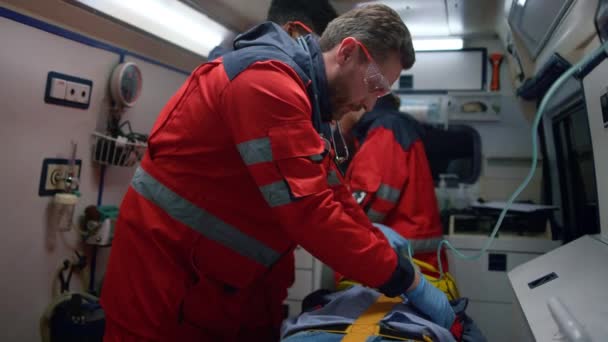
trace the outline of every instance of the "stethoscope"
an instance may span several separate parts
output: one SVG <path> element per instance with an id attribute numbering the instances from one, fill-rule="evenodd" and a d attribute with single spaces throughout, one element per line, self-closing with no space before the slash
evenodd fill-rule
<path id="1" fill-rule="evenodd" d="M 338 134 L 341 140 L 344 152 L 344 155 L 339 155 L 334 135 L 334 131 L 329 123 L 322 122 L 318 94 L 318 88 L 315 69 L 314 66 L 309 48 L 304 37 L 300 36 L 296 40 L 306 53 L 309 61 L 312 95 L 313 118 L 312 118 L 314 126 L 320 134 L 329 150 L 329 146 L 333 147 L 335 154 L 335 162 L 339 165 L 349 159 L 349 151 L 344 137 L 341 128 L 339 121 L 335 121 L 335 130 Z"/>

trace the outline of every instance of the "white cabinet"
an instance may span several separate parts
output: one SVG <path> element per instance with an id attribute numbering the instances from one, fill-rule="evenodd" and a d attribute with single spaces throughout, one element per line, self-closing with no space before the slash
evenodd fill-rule
<path id="1" fill-rule="evenodd" d="M 510 271 L 509 278 L 517 298 L 518 307 L 521 308 L 519 320 L 524 322 L 524 326 L 529 328 L 529 336 L 533 336 L 535 341 L 541 342 L 566 341 L 606 341 L 608 334 L 608 295 L 606 291 L 608 280 L 608 269 L 605 264 L 608 259 L 608 244 L 598 236 L 585 235 Z M 558 339 L 560 335 L 565 336 Z"/>
<path id="2" fill-rule="evenodd" d="M 527 238 L 514 236 L 497 238 L 487 252 L 478 259 L 473 261 L 460 259 L 448 252 L 450 272 L 456 279 L 461 296 L 468 297 L 470 301 L 467 312 L 475 321 L 488 340 L 493 342 L 512 341 L 517 340 L 516 329 L 513 329 L 515 312 L 516 299 L 508 279 L 507 272 L 520 265 L 558 247 L 562 242 L 541 238 Z M 478 253 L 488 237 L 473 235 L 462 235 L 458 234 L 447 237 L 451 244 L 466 255 L 472 255 Z"/>
<path id="3" fill-rule="evenodd" d="M 554 30 L 567 12 L 573 0 L 533 0 L 523 1 L 519 0 L 512 2 L 508 20 L 512 30 L 517 33 L 525 46 L 529 55 L 534 59 L 538 56 L 545 44 L 550 38 Z"/>

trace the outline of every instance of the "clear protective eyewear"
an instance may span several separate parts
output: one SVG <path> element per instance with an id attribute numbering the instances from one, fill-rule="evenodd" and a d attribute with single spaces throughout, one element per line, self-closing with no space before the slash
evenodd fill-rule
<path id="1" fill-rule="evenodd" d="M 356 40 L 357 44 L 359 45 L 366 56 L 368 60 L 369 64 L 364 79 L 365 84 L 368 86 L 368 91 L 373 94 L 376 94 L 378 98 L 388 95 L 391 91 L 391 86 L 387 79 L 383 75 L 378 64 L 374 60 L 365 46 L 360 42 Z"/>
<path id="2" fill-rule="evenodd" d="M 297 26 L 298 26 L 303 30 L 307 32 L 305 33 L 313 33 L 311 28 L 307 25 L 300 21 L 298 20 L 294 20 L 296 21 L 289 21 L 292 23 Z"/>

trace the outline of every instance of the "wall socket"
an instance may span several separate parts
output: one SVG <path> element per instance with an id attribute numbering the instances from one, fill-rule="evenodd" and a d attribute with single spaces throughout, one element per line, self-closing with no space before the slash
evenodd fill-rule
<path id="1" fill-rule="evenodd" d="M 83 109 L 88 109 L 90 104 L 93 81 L 52 71 L 48 73 L 44 101 L 47 103 Z"/>
<path id="2" fill-rule="evenodd" d="M 70 170 L 69 159 L 47 158 L 43 162 L 39 187 L 39 196 L 51 196 L 60 192 L 64 192 L 66 187 L 65 178 L 68 174 Z M 81 160 L 75 160 L 74 173 L 76 177 L 80 178 L 80 173 L 82 162 Z"/>
<path id="3" fill-rule="evenodd" d="M 73 82 L 67 82 L 65 100 L 84 104 L 88 104 L 90 96 L 90 86 L 84 84 Z"/>

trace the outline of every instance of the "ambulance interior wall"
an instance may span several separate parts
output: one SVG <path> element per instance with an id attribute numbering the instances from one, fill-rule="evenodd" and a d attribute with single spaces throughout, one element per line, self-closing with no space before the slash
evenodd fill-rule
<path id="1" fill-rule="evenodd" d="M 97 204 L 100 181 L 100 167 L 92 162 L 91 144 L 93 132 L 105 126 L 110 100 L 108 83 L 112 68 L 120 62 L 120 54 L 86 45 L 4 17 L 0 17 L 0 118 L 0 145 L 3 164 L 0 169 L 2 228 L 0 232 L 0 263 L 2 303 L 0 311 L 0 341 L 40 341 L 39 324 L 41 316 L 58 291 L 57 271 L 65 258 L 74 259 L 74 250 L 86 250 L 74 229 L 68 232 L 53 231 L 48 222 L 51 197 L 39 197 L 38 192 L 43 158 L 70 158 L 70 140 L 78 144 L 77 158 L 82 160 L 80 183 L 81 196 L 77 205 L 75 217 L 82 214 L 85 206 Z M 131 122 L 134 131 L 148 133 L 156 117 L 164 104 L 188 76 L 163 66 L 126 55 L 124 60 L 138 63 L 143 75 L 143 92 L 137 104 L 123 116 Z M 85 110 L 44 103 L 44 94 L 48 71 L 53 71 L 90 80 L 93 84 L 89 109 Z M 135 168 L 107 167 L 102 205 L 119 205 Z M 97 283 L 101 280 L 109 248 L 100 248 L 97 263 Z M 79 276 L 74 274 L 70 290 L 81 290 Z M 189 64 L 179 57 L 181 52 L 175 51 L 176 64 Z M 163 48 L 170 57 L 173 47 L 168 45 Z"/>
<path id="2" fill-rule="evenodd" d="M 527 175 L 532 158 L 531 122 L 527 120 L 519 105 L 504 57 L 500 70 L 500 120 L 485 122 L 466 122 L 480 133 L 482 148 L 482 166 L 480 178 L 477 184 L 478 188 L 475 194 L 487 200 L 506 201 Z M 518 198 L 518 200 L 532 200 L 540 204 L 541 194 L 542 163 L 541 161 L 531 183 Z M 506 52 L 501 42 L 497 37 L 496 38 L 482 39 L 465 40 L 465 47 L 486 47 L 488 55 L 496 52 L 504 55 Z M 488 90 L 492 75 L 492 66 L 488 61 L 486 86 Z"/>

